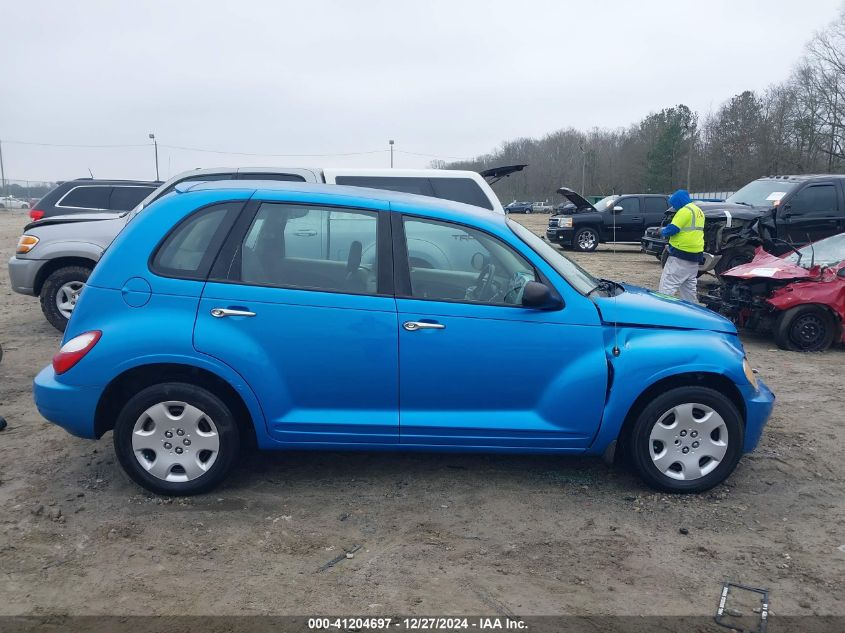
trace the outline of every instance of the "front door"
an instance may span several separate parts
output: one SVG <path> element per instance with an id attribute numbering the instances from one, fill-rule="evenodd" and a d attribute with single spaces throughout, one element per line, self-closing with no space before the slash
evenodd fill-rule
<path id="1" fill-rule="evenodd" d="M 398 274 L 407 276 L 406 283 L 397 279 L 397 305 L 399 313 L 400 383 L 400 435 L 402 444 L 505 449 L 509 448 L 580 449 L 588 446 L 599 425 L 606 393 L 607 367 L 600 326 L 580 323 L 573 308 L 547 312 L 521 307 L 522 285 L 541 278 L 534 266 L 521 252 L 488 233 L 448 222 L 406 216 L 394 225 L 395 254 Z"/>
<path id="2" fill-rule="evenodd" d="M 379 280 L 379 267 L 392 269 L 390 255 L 379 252 L 379 231 L 390 233 L 386 218 L 376 211 L 264 202 L 251 204 L 247 216 L 235 228 L 223 249 L 203 293 L 196 320 L 194 344 L 197 350 L 218 358 L 236 370 L 256 394 L 264 411 L 270 437 L 289 444 L 386 444 L 398 442 L 398 381 L 397 316 L 392 290 Z"/>
<path id="3" fill-rule="evenodd" d="M 611 208 L 611 215 L 609 219 L 612 224 L 606 228 L 609 241 L 614 240 L 614 232 L 613 225 L 615 222 L 616 228 L 615 241 L 638 241 L 644 232 L 644 225 L 642 211 L 640 203 L 640 198 L 634 196 L 623 198 L 615 202 Z M 618 212 L 612 211 L 616 206 L 621 206 L 622 210 Z"/>
<path id="4" fill-rule="evenodd" d="M 843 212 L 843 208 L 839 193 L 835 183 L 831 181 L 808 184 L 788 198 L 778 210 L 777 215 L 779 237 L 789 240 L 792 244 L 805 244 L 838 233 Z"/>

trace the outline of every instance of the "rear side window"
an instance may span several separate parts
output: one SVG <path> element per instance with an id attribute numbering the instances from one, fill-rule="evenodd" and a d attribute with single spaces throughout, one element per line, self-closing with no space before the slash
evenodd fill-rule
<path id="1" fill-rule="evenodd" d="M 795 215 L 808 216 L 820 216 L 824 217 L 837 215 L 837 197 L 835 188 L 833 184 L 819 184 L 806 187 L 796 194 L 789 204 L 789 212 Z"/>
<path id="2" fill-rule="evenodd" d="M 205 279 L 228 231 L 242 205 L 238 202 L 215 205 L 196 212 L 176 226 L 158 248 L 153 258 L 152 271 L 163 276 L 190 279 Z"/>
<path id="3" fill-rule="evenodd" d="M 359 176 L 338 176 L 336 179 L 336 184 L 381 189 L 433 197 L 434 193 L 428 178 L 381 177 Z"/>
<path id="4" fill-rule="evenodd" d="M 667 199 L 663 198 L 646 197 L 644 200 L 644 209 L 646 213 L 664 213 L 668 209 L 669 205 Z"/>
<path id="5" fill-rule="evenodd" d="M 127 211 L 132 209 L 145 199 L 148 195 L 154 191 L 153 187 L 133 186 L 113 186 L 109 206 L 110 210 L 121 211 Z"/>
<path id="6" fill-rule="evenodd" d="M 438 198 L 464 203 L 492 210 L 493 206 L 478 184 L 474 180 L 467 178 L 431 178 L 430 181 L 434 191 L 434 195 Z"/>
<path id="7" fill-rule="evenodd" d="M 109 209 L 109 200 L 112 186 L 77 186 L 72 189 L 60 199 L 56 206 L 61 207 L 96 210 L 105 210 Z"/>
<path id="8" fill-rule="evenodd" d="M 234 262 L 228 276 L 231 281 L 284 288 L 312 289 L 357 294 L 376 294 L 378 278 L 377 226 L 379 217 L 376 212 L 325 207 L 316 208 L 297 205 L 266 203 L 261 205 L 241 245 L 239 261 Z"/>
<path id="9" fill-rule="evenodd" d="M 272 173 L 262 173 L 239 173 L 239 179 L 244 180 L 282 181 L 287 182 L 305 182 L 305 178 L 299 175 L 294 174 Z"/>

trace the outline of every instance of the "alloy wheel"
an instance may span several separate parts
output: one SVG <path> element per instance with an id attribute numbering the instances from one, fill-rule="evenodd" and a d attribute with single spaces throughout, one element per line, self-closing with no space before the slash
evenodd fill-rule
<path id="1" fill-rule="evenodd" d="M 60 313 L 67 319 L 69 319 L 78 301 L 80 295 L 85 286 L 84 282 L 76 281 L 71 281 L 60 286 L 56 293 L 56 305 Z"/>
<path id="2" fill-rule="evenodd" d="M 163 481 L 176 482 L 190 481 L 202 476 L 213 466 L 220 452 L 220 439 L 217 427 L 211 418 L 199 408 L 182 401 L 169 401 L 156 404 L 148 408 L 137 419 L 132 432 L 132 450 L 138 462 L 149 474 Z"/>
<path id="3" fill-rule="evenodd" d="M 650 457 L 654 466 L 664 475 L 677 480 L 688 481 L 702 478 L 717 468 L 725 456 L 728 446 L 728 432 L 726 424 L 722 416 L 709 406 L 697 403 L 685 403 L 673 407 L 658 418 L 651 431 L 649 438 Z"/>
<path id="4" fill-rule="evenodd" d="M 589 231 L 583 231 L 578 237 L 579 248 L 580 247 L 585 250 L 589 250 L 595 247 L 597 238 L 593 232 Z"/>

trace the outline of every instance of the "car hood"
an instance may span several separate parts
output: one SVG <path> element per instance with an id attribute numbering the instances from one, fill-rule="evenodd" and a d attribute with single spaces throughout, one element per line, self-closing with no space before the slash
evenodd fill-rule
<path id="1" fill-rule="evenodd" d="M 820 267 L 804 268 L 793 262 L 766 252 L 762 247 L 758 247 L 751 262 L 734 267 L 723 273 L 723 276 L 738 279 L 766 278 L 773 279 L 794 279 L 815 278 L 819 275 Z"/>
<path id="2" fill-rule="evenodd" d="M 576 206 L 575 212 L 592 211 L 596 211 L 595 207 L 588 201 L 578 193 L 566 187 L 560 187 L 556 192 Z"/>
<path id="3" fill-rule="evenodd" d="M 95 213 L 83 213 L 52 216 L 26 224 L 25 230 L 58 224 L 115 220 L 123 218 L 128 212 L 99 212 Z"/>
<path id="4" fill-rule="evenodd" d="M 604 322 L 643 327 L 669 328 L 699 330 L 707 330 L 735 334 L 737 329 L 729 320 L 706 308 L 639 287 L 622 284 L 625 291 L 611 297 L 597 297 L 595 301 Z"/>

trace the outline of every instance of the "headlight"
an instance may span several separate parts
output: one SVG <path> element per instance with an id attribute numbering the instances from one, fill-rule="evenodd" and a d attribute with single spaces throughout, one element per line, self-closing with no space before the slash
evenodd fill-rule
<path id="1" fill-rule="evenodd" d="M 756 389 L 758 388 L 758 382 L 757 377 L 750 365 L 750 364 L 745 356 L 743 359 L 743 367 L 744 373 L 750 384 Z"/>
<path id="2" fill-rule="evenodd" d="M 36 245 L 40 241 L 37 237 L 29 235 L 22 235 L 19 239 L 16 249 L 16 254 L 25 254 L 31 251 Z"/>
<path id="3" fill-rule="evenodd" d="M 571 228 L 572 226 L 573 221 L 571 217 L 565 217 L 559 219 L 559 225 L 560 227 Z"/>

